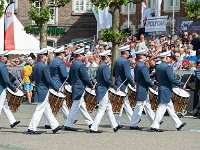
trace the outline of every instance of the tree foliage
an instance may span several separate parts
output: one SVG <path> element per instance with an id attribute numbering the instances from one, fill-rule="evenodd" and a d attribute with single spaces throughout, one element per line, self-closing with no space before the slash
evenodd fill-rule
<path id="1" fill-rule="evenodd" d="M 0 0 L 0 18 L 3 16 L 4 12 L 4 3 L 5 5 L 4 0 Z"/>
<path id="2" fill-rule="evenodd" d="M 196 0 L 192 2 L 183 2 L 184 7 L 188 18 L 194 21 L 199 21 L 200 19 L 200 0 Z"/>

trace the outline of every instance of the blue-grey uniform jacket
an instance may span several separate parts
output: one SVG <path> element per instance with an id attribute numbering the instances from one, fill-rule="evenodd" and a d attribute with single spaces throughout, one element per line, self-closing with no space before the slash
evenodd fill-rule
<path id="1" fill-rule="evenodd" d="M 44 101 L 46 97 L 50 87 L 54 89 L 56 91 L 60 90 L 59 89 L 59 88 L 52 79 L 50 75 L 49 67 L 42 61 L 40 61 L 36 63 L 33 69 L 32 75 L 31 77 L 33 81 L 35 81 L 36 92 L 34 100 L 36 101 L 34 102 L 39 102 L 39 103 Z"/>
<path id="2" fill-rule="evenodd" d="M 0 62 L 0 96 L 4 89 L 6 89 L 7 87 L 10 88 L 14 93 L 16 89 L 16 87 L 14 87 L 10 81 L 9 76 L 8 70 L 4 62 Z"/>
<path id="3" fill-rule="evenodd" d="M 128 83 L 132 86 L 134 86 L 134 81 L 132 75 L 131 77 L 130 63 L 128 59 L 122 56 L 117 59 L 116 60 L 114 64 L 113 73 L 114 78 L 115 76 L 115 84 L 118 88 L 127 78 L 127 81 L 122 85 L 120 89 L 121 91 L 125 91 L 126 87 L 127 87 Z"/>
<path id="4" fill-rule="evenodd" d="M 153 87 L 154 85 L 152 81 L 151 82 L 149 72 L 146 66 L 143 62 L 139 61 L 138 61 L 135 67 L 134 72 L 134 81 L 135 81 L 137 86 L 136 87 L 136 101 L 145 101 L 147 99 L 148 89 L 149 87 Z"/>
<path id="5" fill-rule="evenodd" d="M 82 96 L 84 92 L 85 88 L 85 86 L 87 86 L 91 88 L 92 88 L 92 83 L 90 81 L 85 64 L 84 64 L 79 60 L 75 60 L 71 66 L 70 69 L 69 74 L 68 83 L 72 85 L 72 100 L 80 100 L 80 99 Z"/>
<path id="6" fill-rule="evenodd" d="M 172 92 L 172 88 L 173 88 L 172 86 L 173 84 L 179 86 L 180 86 L 180 82 L 178 82 L 175 80 L 173 72 L 172 67 L 165 62 L 163 62 L 157 66 L 156 71 L 156 78 L 158 82 L 158 103 L 169 103 L 171 98 Z"/>
<path id="7" fill-rule="evenodd" d="M 56 86 L 61 87 L 61 86 L 67 78 L 68 77 L 67 68 L 64 62 L 61 58 L 57 57 L 49 64 L 50 73 L 52 78 L 56 85 Z"/>
<path id="8" fill-rule="evenodd" d="M 96 95 L 97 101 L 101 101 L 105 95 L 109 87 L 115 88 L 114 87 L 114 86 L 112 82 L 111 83 L 110 75 L 110 71 L 109 67 L 105 62 L 101 62 L 101 63 L 98 68 L 97 73 L 97 78 L 96 76 L 97 82 Z"/>

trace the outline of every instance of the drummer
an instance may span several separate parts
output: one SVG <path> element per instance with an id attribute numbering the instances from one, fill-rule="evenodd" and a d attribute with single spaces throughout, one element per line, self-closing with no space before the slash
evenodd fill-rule
<path id="1" fill-rule="evenodd" d="M 2 110 L 3 110 L 11 125 L 9 126 L 12 128 L 14 128 L 18 123 L 19 125 L 20 121 L 16 121 L 12 113 L 9 108 L 8 103 L 6 99 L 6 88 L 10 88 L 13 92 L 17 92 L 19 90 L 15 87 L 14 87 L 10 81 L 9 76 L 8 70 L 6 66 L 6 64 L 8 60 L 8 51 L 0 51 L 0 115 Z"/>
<path id="2" fill-rule="evenodd" d="M 159 129 L 160 123 L 159 123 L 167 110 L 169 114 L 172 118 L 178 131 L 182 129 L 186 124 L 187 123 L 182 123 L 178 116 L 176 114 L 174 108 L 174 106 L 171 99 L 172 93 L 172 85 L 175 85 L 181 87 L 185 84 L 181 82 L 177 82 L 174 77 L 172 67 L 169 65 L 172 61 L 171 56 L 171 51 L 169 51 L 161 54 L 162 61 L 161 64 L 158 65 L 156 71 L 156 78 L 158 82 L 158 104 L 159 104 L 157 109 L 153 123 L 151 126 L 151 131 L 156 132 L 162 132 L 164 131 Z"/>
<path id="3" fill-rule="evenodd" d="M 85 119 L 85 120 L 89 127 L 90 129 L 92 122 L 93 124 L 93 120 L 88 112 L 86 108 L 86 105 L 84 99 L 84 95 L 85 87 L 87 86 L 90 88 L 94 87 L 90 81 L 85 64 L 83 62 L 85 58 L 84 53 L 84 48 L 81 48 L 75 51 L 76 57 L 76 58 L 72 65 L 71 65 L 69 74 L 68 83 L 72 85 L 72 99 L 73 103 L 69 113 L 65 128 L 64 129 L 64 130 L 69 131 L 77 131 L 77 129 L 73 128 L 72 127 L 76 117 L 76 115 L 79 109 L 80 109 L 81 113 Z"/>
<path id="4" fill-rule="evenodd" d="M 98 111 L 94 121 L 90 129 L 90 133 L 100 133 L 102 132 L 98 130 L 98 127 L 105 112 L 107 110 L 108 117 L 111 123 L 112 129 L 113 127 L 114 132 L 116 132 L 119 130 L 119 126 L 117 123 L 115 119 L 115 117 L 112 111 L 112 106 L 109 99 L 108 94 L 108 88 L 110 87 L 114 88 L 114 86 L 110 78 L 110 70 L 108 64 L 110 63 L 111 59 L 111 50 L 107 50 L 99 54 L 101 57 L 102 62 L 101 63 L 98 68 L 97 73 L 97 86 L 96 90 L 97 100 L 99 103 Z"/>
<path id="5" fill-rule="evenodd" d="M 39 132 L 36 132 L 37 127 L 41 118 L 43 113 L 45 114 L 46 118 L 50 124 L 51 128 L 53 133 L 57 133 L 58 131 L 62 129 L 62 127 L 61 127 L 52 113 L 52 110 L 51 110 L 48 98 L 49 96 L 49 89 L 50 87 L 54 89 L 55 91 L 59 91 L 59 87 L 55 84 L 54 83 L 50 75 L 49 67 L 44 63 L 48 60 L 48 49 L 46 48 L 44 48 L 37 52 L 38 56 L 37 57 L 37 61 L 33 69 L 33 72 L 31 77 L 34 82 L 35 80 L 36 91 L 35 98 L 35 102 L 37 102 L 36 110 L 35 111 L 32 118 L 28 128 L 28 134 L 39 134 Z"/>
<path id="6" fill-rule="evenodd" d="M 130 55 L 130 45 L 127 45 L 120 48 L 119 49 L 121 52 L 121 57 L 117 58 L 115 61 L 113 71 L 113 75 L 115 78 L 115 85 L 120 88 L 121 91 L 127 93 L 127 87 L 128 83 L 133 87 L 135 86 L 133 78 L 131 74 L 130 63 L 128 59 Z M 130 105 L 130 103 L 128 99 L 128 96 L 126 96 L 126 98 L 124 100 L 124 104 L 119 114 L 116 118 L 118 124 L 120 124 L 120 119 L 122 114 L 123 108 L 125 109 L 128 117 L 131 122 L 131 118 L 133 111 Z"/>
<path id="7" fill-rule="evenodd" d="M 151 105 L 149 100 L 148 89 L 150 87 L 154 88 L 155 87 L 153 83 L 150 79 L 150 76 L 147 68 L 144 63 L 146 59 L 146 50 L 140 50 L 135 53 L 136 55 L 136 59 L 138 60 L 136 66 L 134 70 L 134 79 L 137 85 L 136 88 L 136 98 L 135 98 L 137 102 L 133 112 L 132 118 L 131 116 L 130 130 L 140 130 L 139 126 L 138 128 L 138 123 L 140 120 L 142 113 L 143 109 L 145 110 L 146 114 L 147 115 L 150 122 L 152 125 L 153 119 L 154 121 L 155 114 L 151 108 Z"/>
<path id="8" fill-rule="evenodd" d="M 63 60 L 65 56 L 65 51 L 64 47 L 61 47 L 57 49 L 54 52 L 55 56 L 56 56 L 55 58 L 49 65 L 50 72 L 51 76 L 57 87 L 61 87 L 63 83 L 64 83 L 68 76 L 67 69 L 67 68 Z M 66 102 L 64 99 L 61 109 L 65 122 L 67 121 L 67 117 L 69 113 L 69 109 L 67 107 Z M 46 129 L 50 129 L 50 125 L 49 125 L 46 123 L 45 127 Z"/>

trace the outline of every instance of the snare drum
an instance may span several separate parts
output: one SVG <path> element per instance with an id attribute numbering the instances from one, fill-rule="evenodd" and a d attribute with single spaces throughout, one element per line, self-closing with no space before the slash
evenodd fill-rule
<path id="1" fill-rule="evenodd" d="M 51 89 L 49 91 L 49 100 L 50 106 L 52 110 L 52 112 L 55 116 L 57 114 L 62 106 L 63 102 L 65 99 L 65 95 L 63 93 L 54 91 L 55 90 Z"/>
<path id="2" fill-rule="evenodd" d="M 178 88 L 173 88 L 172 91 L 172 99 L 174 106 L 175 111 L 178 113 L 183 113 L 185 110 L 187 104 L 190 97 L 190 94 L 186 91 L 182 89 Z"/>
<path id="3" fill-rule="evenodd" d="M 16 112 L 18 109 L 20 105 L 23 100 L 24 94 L 21 90 L 18 89 L 18 91 L 16 93 L 11 90 L 12 89 L 7 88 L 7 91 L 6 98 L 8 102 L 8 105 L 10 109 L 12 112 Z"/>
<path id="4" fill-rule="evenodd" d="M 71 98 L 72 98 L 72 94 L 71 85 L 67 84 L 69 85 L 65 85 L 65 88 L 64 93 L 66 96 L 66 104 L 69 110 L 71 107 L 73 102 Z"/>
<path id="5" fill-rule="evenodd" d="M 94 109 L 97 105 L 96 95 L 95 90 L 93 90 L 90 88 L 86 87 L 85 92 L 84 98 L 86 105 L 87 111 L 90 113 L 92 113 Z"/>
<path id="6" fill-rule="evenodd" d="M 151 107 L 153 111 L 157 111 L 156 110 L 158 106 L 158 101 L 157 103 L 158 99 L 158 92 L 155 90 L 151 88 L 149 88 L 149 96 Z"/>
<path id="7" fill-rule="evenodd" d="M 108 92 L 109 94 L 109 99 L 111 103 L 112 107 L 113 113 L 117 113 L 117 115 L 120 111 L 120 109 L 121 109 L 124 102 L 124 98 L 126 97 L 126 94 L 121 91 L 117 91 L 117 93 L 112 87 L 111 90 L 110 88 Z"/>
<path id="8" fill-rule="evenodd" d="M 136 93 L 136 89 L 134 88 L 129 84 L 128 87 L 128 97 L 130 104 L 131 108 L 133 109 L 135 107 L 136 103 L 135 99 Z"/>

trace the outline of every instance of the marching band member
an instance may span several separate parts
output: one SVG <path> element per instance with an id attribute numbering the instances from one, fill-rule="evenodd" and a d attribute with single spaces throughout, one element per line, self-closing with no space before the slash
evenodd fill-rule
<path id="1" fill-rule="evenodd" d="M 28 128 L 28 134 L 39 134 L 36 130 L 40 120 L 43 114 L 44 113 L 47 119 L 50 124 L 53 133 L 57 133 L 58 131 L 62 129 L 62 127 L 61 127 L 52 113 L 52 110 L 51 110 L 48 98 L 49 96 L 49 88 L 52 87 L 55 91 L 59 91 L 59 87 L 55 84 L 54 83 L 50 75 L 49 67 L 45 64 L 45 60 L 46 62 L 48 58 L 48 50 L 49 49 L 45 48 L 36 53 L 38 54 L 38 61 L 35 65 L 33 69 L 32 78 L 34 82 L 35 80 L 36 91 L 35 98 L 35 102 L 37 102 L 36 110 L 35 111 L 32 118 Z"/>
<path id="2" fill-rule="evenodd" d="M 127 87 L 128 83 L 132 86 L 134 87 L 134 82 L 133 78 L 131 74 L 130 63 L 128 59 L 130 54 L 129 52 L 130 48 L 130 45 L 125 45 L 127 46 L 124 46 L 119 49 L 121 52 L 121 57 L 115 60 L 113 71 L 113 75 L 115 78 L 115 84 L 118 88 L 121 84 L 120 90 L 126 93 L 127 93 Z M 124 104 L 119 114 L 116 118 L 118 124 L 120 124 L 120 119 L 122 114 L 123 108 L 125 109 L 128 117 L 131 122 L 131 118 L 133 111 L 130 105 L 130 103 L 127 95 L 126 98 L 124 100 Z M 128 81 L 125 81 L 126 80 Z"/>
<path id="3" fill-rule="evenodd" d="M 110 62 L 111 50 L 108 50 L 101 53 L 100 54 L 102 61 L 98 68 L 97 73 L 97 86 L 96 90 L 97 100 L 99 103 L 98 111 L 93 123 L 90 129 L 90 133 L 100 133 L 102 132 L 98 130 L 98 127 L 105 112 L 106 111 L 107 111 L 108 117 L 111 123 L 112 129 L 113 127 L 114 132 L 116 132 L 119 130 L 119 126 L 116 121 L 115 118 L 115 117 L 112 111 L 112 106 L 109 99 L 108 94 L 108 88 L 111 87 L 115 88 L 114 87 L 113 83 L 111 82 L 110 75 L 110 70 L 108 65 Z"/>
<path id="4" fill-rule="evenodd" d="M 49 67 L 52 80 L 54 81 L 57 86 L 57 87 L 61 87 L 63 83 L 64 83 L 68 76 L 67 69 L 67 68 L 63 60 L 66 54 L 65 55 L 65 51 L 64 47 L 61 47 L 57 49 L 54 52 L 55 56 L 56 56 L 54 60 L 51 63 L 50 61 Z M 67 117 L 69 113 L 69 109 L 67 107 L 66 102 L 64 99 L 61 109 L 65 122 L 67 121 Z M 45 127 L 46 129 L 50 129 L 50 125 L 49 125 L 46 123 Z"/>
<path id="5" fill-rule="evenodd" d="M 152 109 L 151 110 L 151 105 L 149 99 L 148 90 L 149 86 L 153 88 L 154 88 L 154 84 L 153 83 L 150 79 L 150 76 L 147 68 L 144 63 L 146 56 L 145 50 L 141 50 L 136 52 L 136 57 L 138 61 L 135 67 L 134 72 L 134 79 L 136 83 L 136 96 L 135 100 L 137 101 L 136 105 L 134 109 L 132 117 L 131 116 L 130 130 L 139 130 L 138 123 L 140 120 L 142 113 L 143 109 L 145 109 L 145 111 L 150 122 L 152 123 L 154 119 L 155 115 Z"/>
<path id="6" fill-rule="evenodd" d="M 167 110 L 169 114 L 172 118 L 175 123 L 176 127 L 178 131 L 182 129 L 186 124 L 187 123 L 182 123 L 181 121 L 176 114 L 174 108 L 174 106 L 171 99 L 172 93 L 172 86 L 173 84 L 177 86 L 181 87 L 185 84 L 181 82 L 177 82 L 174 77 L 172 68 L 169 64 L 171 63 L 171 51 L 169 51 L 161 54 L 162 59 L 163 57 L 162 63 L 157 66 L 156 73 L 156 78 L 158 82 L 158 104 L 159 104 L 157 109 L 153 123 L 151 126 L 151 131 L 158 132 L 163 132 L 163 131 L 159 129 L 160 122 L 164 115 L 166 111 Z"/>
<path id="7" fill-rule="evenodd" d="M 72 127 L 76 117 L 76 115 L 79 109 L 84 117 L 86 122 L 89 126 L 90 129 L 92 122 L 93 124 L 93 120 L 87 111 L 86 106 L 84 99 L 84 94 L 85 86 L 87 86 L 91 88 L 93 87 L 92 83 L 90 81 L 85 64 L 83 62 L 85 58 L 84 55 L 84 48 L 82 48 L 75 51 L 76 55 L 76 59 L 73 63 L 70 68 L 69 77 L 67 81 L 68 81 L 68 83 L 72 85 L 72 97 L 73 103 L 69 113 L 65 128 L 64 129 L 64 130 L 69 131 L 78 131 Z"/>
<path id="8" fill-rule="evenodd" d="M 9 108 L 8 103 L 6 99 L 6 89 L 7 87 L 11 89 L 13 92 L 17 92 L 18 89 L 12 85 L 12 83 L 10 82 L 8 70 L 5 64 L 7 63 L 8 59 L 8 51 L 0 51 L 0 115 L 2 110 L 3 110 L 11 125 L 9 126 L 12 128 L 14 128 L 18 123 L 19 125 L 20 121 L 16 121 L 12 113 Z"/>

